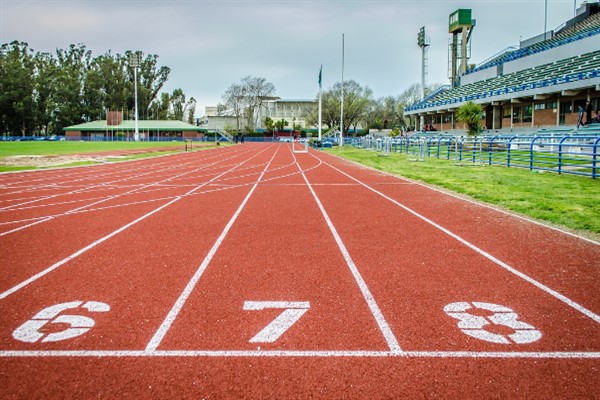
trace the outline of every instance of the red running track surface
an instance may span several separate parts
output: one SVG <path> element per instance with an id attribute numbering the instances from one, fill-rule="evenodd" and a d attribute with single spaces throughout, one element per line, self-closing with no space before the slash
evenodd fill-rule
<path id="1" fill-rule="evenodd" d="M 238 146 L 111 165 L 1 175 L 0 190 L 0 389 L 3 398 L 435 398 L 596 398 L 600 392 L 598 373 L 600 366 L 600 244 L 417 184 L 352 164 L 322 152 L 293 153 L 289 144 L 247 144 Z"/>

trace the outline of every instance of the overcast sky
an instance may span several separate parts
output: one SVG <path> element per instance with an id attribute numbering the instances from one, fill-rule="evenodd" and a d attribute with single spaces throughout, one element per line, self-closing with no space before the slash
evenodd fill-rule
<path id="1" fill-rule="evenodd" d="M 344 80 L 353 79 L 373 90 L 376 97 L 397 95 L 412 84 L 420 82 L 420 50 L 416 43 L 419 27 L 425 26 L 430 39 L 428 83 L 447 83 L 448 55 L 448 15 L 459 8 L 470 8 L 477 25 L 473 32 L 471 62 L 477 63 L 510 45 L 544 32 L 545 0 L 483 0 L 475 1 L 439 0 L 171 0 L 0 0 L 0 37 L 2 44 L 15 40 L 27 42 L 35 51 L 53 52 L 58 48 L 66 48 L 72 43 L 84 43 L 96 56 L 111 50 L 114 54 L 136 49 L 159 55 L 159 63 L 172 69 L 164 91 L 182 88 L 187 96 L 193 96 L 198 102 L 197 116 L 204 115 L 204 106 L 217 104 L 228 87 L 247 75 L 263 77 L 275 85 L 277 96 L 288 99 L 312 99 L 317 95 L 319 65 L 323 64 L 323 86 L 326 90 L 342 78 L 342 34 L 346 35 Z M 547 27 L 553 29 L 574 15 L 574 0 L 547 0 Z M 582 0 L 576 0 L 577 8 Z"/>

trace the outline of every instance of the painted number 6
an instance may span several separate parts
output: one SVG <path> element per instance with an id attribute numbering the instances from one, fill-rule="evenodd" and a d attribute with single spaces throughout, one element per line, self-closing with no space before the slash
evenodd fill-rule
<path id="1" fill-rule="evenodd" d="M 68 339 L 82 335 L 88 331 L 95 325 L 95 321 L 87 316 L 62 314 L 63 311 L 76 309 L 81 307 L 89 312 L 106 312 L 110 310 L 110 306 L 105 303 L 93 301 L 81 302 L 83 301 L 72 301 L 74 302 L 61 303 L 45 308 L 39 312 L 32 318 L 24 323 L 15 330 L 12 335 L 16 340 L 29 343 L 34 343 L 41 340 L 41 342 L 54 342 Z M 47 334 L 43 331 L 44 326 L 51 323 L 60 324 L 67 324 L 68 327 L 60 331 Z"/>
<path id="2" fill-rule="evenodd" d="M 444 311 L 450 316 L 458 320 L 458 326 L 465 334 L 485 341 L 502 344 L 512 344 L 510 343 L 525 344 L 535 342 L 541 338 L 542 333 L 533 326 L 519 320 L 518 314 L 508 307 L 491 303 L 477 302 L 457 302 L 449 304 L 444 307 Z M 492 324 L 505 326 L 514 330 L 514 333 L 505 335 L 486 331 L 484 327 Z M 468 312 L 471 311 L 477 311 L 477 309 L 489 311 L 491 315 L 485 317 Z"/>

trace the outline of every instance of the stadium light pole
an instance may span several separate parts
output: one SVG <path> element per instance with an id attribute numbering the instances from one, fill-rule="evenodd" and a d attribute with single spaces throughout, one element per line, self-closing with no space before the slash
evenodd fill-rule
<path id="1" fill-rule="evenodd" d="M 135 125 L 134 140 L 139 142 L 139 135 L 138 112 L 138 107 L 137 84 L 137 69 L 140 64 L 140 56 L 138 52 L 130 54 L 129 60 L 134 69 L 134 90 L 135 112 Z"/>
<path id="2" fill-rule="evenodd" d="M 548 5 L 547 0 L 545 0 L 545 7 L 544 24 L 544 40 L 548 39 L 547 38 L 547 11 Z"/>

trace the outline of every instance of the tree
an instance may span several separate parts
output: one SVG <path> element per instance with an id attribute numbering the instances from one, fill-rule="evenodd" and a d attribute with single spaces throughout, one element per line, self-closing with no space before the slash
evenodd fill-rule
<path id="1" fill-rule="evenodd" d="M 186 119 L 189 124 L 195 124 L 195 119 L 196 101 L 194 97 L 190 97 L 190 98 L 186 104 Z"/>
<path id="2" fill-rule="evenodd" d="M 152 102 L 157 99 L 158 94 L 168 79 L 170 72 L 170 68 L 165 66 L 158 67 L 158 55 L 150 54 L 144 58 L 142 52 L 138 51 L 140 58 L 140 64 L 138 70 L 138 107 L 140 111 L 140 115 L 149 115 Z M 128 67 L 126 79 L 132 85 L 134 80 L 133 68 Z M 133 88 L 132 86 L 128 102 L 128 108 L 134 108 Z M 134 52 L 128 51 L 124 54 L 124 58 L 129 66 L 129 57 Z"/>
<path id="3" fill-rule="evenodd" d="M 33 50 L 29 48 L 28 43 L 14 41 L 9 44 L 3 44 L 0 53 L 0 111 L 2 132 L 20 132 L 23 136 L 32 134 L 35 125 L 34 118 L 34 82 L 33 78 L 35 70 Z"/>
<path id="4" fill-rule="evenodd" d="M 401 93 L 398 97 L 398 103 L 397 107 L 399 116 L 403 122 L 404 125 L 404 108 L 414 104 L 421 101 L 421 85 L 417 83 L 410 86 Z M 434 83 L 436 84 L 429 85 L 424 88 L 424 93 L 426 97 L 442 85 L 438 83 Z M 409 125 L 415 126 L 415 124 L 409 121 Z"/>
<path id="5" fill-rule="evenodd" d="M 56 53 L 57 61 L 56 85 L 53 96 L 54 107 L 55 125 L 56 131 L 61 132 L 63 127 L 84 122 L 88 113 L 84 106 L 83 96 L 86 71 L 90 63 L 91 56 L 91 52 L 82 44 L 77 45 L 71 44 L 67 50 L 57 49 Z"/>
<path id="6" fill-rule="evenodd" d="M 265 100 L 275 95 L 275 88 L 273 84 L 269 82 L 264 78 L 245 76 L 240 83 L 234 83 L 226 90 L 222 97 L 224 102 L 233 112 L 236 117 L 237 123 L 237 129 L 240 130 L 240 118 L 246 117 L 246 129 L 249 131 L 254 131 L 258 116 L 257 110 L 259 110 Z"/>
<path id="7" fill-rule="evenodd" d="M 95 58 L 84 44 L 71 45 L 66 49 L 57 49 L 55 53 L 36 53 L 25 43 L 15 41 L 0 47 L 0 133 L 29 135 L 54 133 L 59 134 L 65 126 L 104 118 L 106 110 L 132 110 L 134 106 L 134 70 L 129 64 L 130 50 L 123 55 L 108 52 Z M 157 66 L 158 55 L 148 55 L 140 62 L 138 78 L 138 104 L 141 118 L 166 119 L 173 116 L 176 110 L 181 119 L 194 122 L 196 102 L 192 97 L 185 103 L 185 96 L 180 88 L 174 97 L 160 93 L 170 73 L 170 68 Z M 183 99 L 181 106 L 178 102 Z"/>
<path id="8" fill-rule="evenodd" d="M 55 90 L 56 62 L 50 53 L 37 53 L 35 57 L 36 72 L 34 77 L 35 83 L 35 113 L 36 131 L 47 136 L 52 129 L 53 118 L 52 113 L 55 107 L 52 96 Z"/>
<path id="9" fill-rule="evenodd" d="M 268 115 L 265 119 L 264 124 L 268 131 L 273 131 L 274 127 L 274 121 Z"/>
<path id="10" fill-rule="evenodd" d="M 238 83 L 234 83 L 226 90 L 222 97 L 223 101 L 228 108 L 231 108 L 236 118 L 237 126 L 237 130 L 240 131 L 240 120 L 244 108 L 246 96 L 246 92 L 244 86 Z"/>
<path id="11" fill-rule="evenodd" d="M 247 127 L 253 132 L 256 125 L 256 119 L 257 117 L 256 112 L 262 105 L 264 101 L 275 94 L 275 86 L 264 78 L 247 76 L 241 80 L 244 88 L 246 109 L 246 114 L 248 118 L 248 122 Z"/>
<path id="12" fill-rule="evenodd" d="M 457 109 L 456 114 L 458 120 L 466 124 L 468 128 L 468 135 L 475 135 L 482 131 L 481 125 L 482 113 L 482 109 L 480 105 L 476 104 L 472 101 L 468 101 Z"/>
<path id="13" fill-rule="evenodd" d="M 289 122 L 287 120 L 283 119 L 282 119 L 280 120 L 279 120 L 274 123 L 274 127 L 279 131 L 283 131 L 285 127 L 289 126 Z"/>
<path id="14" fill-rule="evenodd" d="M 185 95 L 182 89 L 175 89 L 170 97 L 170 101 L 172 110 L 172 115 L 173 119 L 180 121 L 184 120 L 186 102 Z"/>
<path id="15" fill-rule="evenodd" d="M 346 134 L 351 126 L 356 127 L 358 123 L 362 120 L 372 96 L 372 91 L 370 88 L 361 86 L 354 80 L 344 82 L 344 121 L 343 132 Z M 322 115 L 323 123 L 331 128 L 340 125 L 341 92 L 342 84 L 338 82 L 330 90 L 323 92 L 322 105 Z"/>

